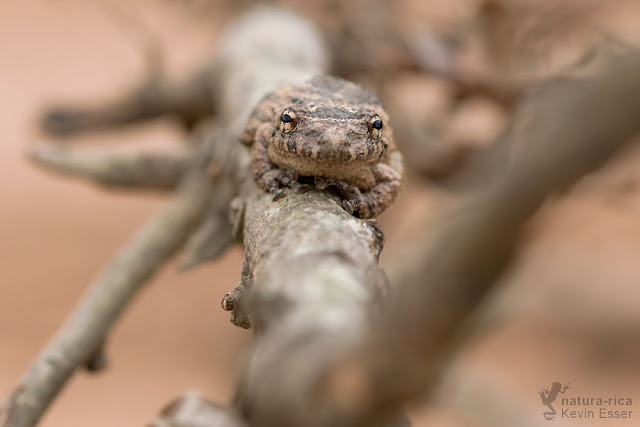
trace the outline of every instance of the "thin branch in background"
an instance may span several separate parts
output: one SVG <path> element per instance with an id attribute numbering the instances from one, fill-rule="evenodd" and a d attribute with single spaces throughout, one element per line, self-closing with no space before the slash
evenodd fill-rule
<path id="1" fill-rule="evenodd" d="M 0 426 L 33 426 L 76 369 L 89 359 L 105 338 L 120 314 L 147 281 L 181 245 L 189 233 L 201 218 L 211 191 L 211 184 L 202 176 L 189 176 L 181 185 L 174 199 L 148 222 L 130 242 L 121 249 L 112 261 L 96 279 L 63 325 L 28 370 L 18 386 L 0 409 Z"/>
<path id="2" fill-rule="evenodd" d="M 29 153 L 31 159 L 43 167 L 60 173 L 72 175 L 90 180 L 102 185 L 110 187 L 128 187 L 134 189 L 142 189 L 146 188 L 166 190 L 171 190 L 176 187 L 187 170 L 189 163 L 189 153 L 185 150 L 178 152 L 162 154 L 150 153 L 128 154 L 115 154 L 100 152 L 96 150 L 74 149 L 45 144 L 33 147 Z"/>
<path id="3" fill-rule="evenodd" d="M 472 95 L 486 96 L 507 108 L 511 108 L 516 105 L 524 90 L 523 85 L 518 85 L 494 75 L 465 67 L 460 64 L 460 46 L 439 35 L 426 32 L 422 34 L 413 34 L 409 37 L 404 37 L 403 44 L 411 54 L 420 69 L 428 74 L 445 79 L 451 83 L 457 97 L 461 98 Z"/>
<path id="4" fill-rule="evenodd" d="M 41 118 L 41 127 L 49 134 L 64 137 L 75 135 L 83 132 L 120 127 L 163 116 L 175 116 L 187 127 L 193 127 L 202 119 L 214 113 L 211 83 L 214 70 L 210 67 L 204 67 L 183 80 L 173 81 L 163 76 L 158 75 L 123 93 L 108 103 L 102 102 L 93 106 L 81 105 L 55 105 L 50 107 Z"/>

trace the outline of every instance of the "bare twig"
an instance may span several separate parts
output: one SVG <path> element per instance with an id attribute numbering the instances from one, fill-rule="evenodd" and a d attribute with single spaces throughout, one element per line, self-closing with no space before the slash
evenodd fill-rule
<path id="1" fill-rule="evenodd" d="M 429 74 L 443 78 L 452 83 L 457 97 L 463 97 L 471 95 L 483 95 L 507 107 L 513 107 L 525 89 L 522 84 L 518 85 L 511 81 L 504 79 L 498 74 L 490 74 L 486 71 L 482 72 L 472 69 L 466 69 L 459 64 L 459 57 L 460 53 L 456 51 L 458 47 L 449 43 L 444 38 L 428 33 L 423 34 L 413 34 L 403 40 L 405 46 L 411 53 L 419 68 Z"/>
<path id="2" fill-rule="evenodd" d="M 194 267 L 203 262 L 213 260 L 222 254 L 234 241 L 235 236 L 232 232 L 230 206 L 232 200 L 239 192 L 239 181 L 244 177 L 243 170 L 246 166 L 245 154 L 239 145 L 237 139 L 237 129 L 216 128 L 211 131 L 215 136 L 209 140 L 211 145 L 202 148 L 203 155 L 210 151 L 212 159 L 207 166 L 206 172 L 213 185 L 215 193 L 206 209 L 206 215 L 198 227 L 190 236 L 185 245 L 184 254 L 180 262 L 180 269 L 185 270 Z"/>
<path id="3" fill-rule="evenodd" d="M 64 324 L 29 369 L 20 384 L 10 396 L 0 414 L 0 426 L 29 426 L 34 425 L 77 367 L 83 363 L 99 345 L 121 313 L 145 282 L 178 248 L 201 217 L 211 190 L 211 184 L 201 175 L 187 177 L 180 187 L 173 201 L 155 216 L 118 254 L 98 277 Z"/>
<path id="4" fill-rule="evenodd" d="M 123 94 L 106 105 L 103 101 L 93 107 L 68 105 L 60 105 L 52 106 L 44 115 L 41 120 L 41 124 L 44 130 L 51 134 L 63 136 L 67 136 L 81 132 L 118 127 L 165 115 L 171 115 L 177 117 L 188 127 L 195 125 L 202 118 L 211 115 L 214 111 L 213 98 L 211 88 L 215 71 L 212 67 L 208 66 L 196 71 L 191 77 L 181 81 L 172 81 L 166 78 L 153 79 Z"/>
<path id="5" fill-rule="evenodd" d="M 30 152 L 30 158 L 42 166 L 57 172 L 74 175 L 94 181 L 102 185 L 114 187 L 129 187 L 134 189 L 151 188 L 170 190 L 176 187 L 189 165 L 189 154 L 186 150 L 169 154 L 144 153 L 138 154 L 111 154 L 98 152 L 94 150 L 78 149 L 48 145 L 41 145 L 33 148 Z"/>
<path id="6" fill-rule="evenodd" d="M 210 207 L 206 217 L 200 226 L 190 237 L 185 246 L 185 253 L 180 263 L 180 270 L 186 270 L 192 268 L 203 262 L 215 259 L 223 253 L 233 242 L 233 235 L 231 231 L 231 224 L 228 217 L 228 209 L 222 206 L 221 199 L 228 202 L 229 198 L 216 198 L 210 203 L 215 206 Z"/>

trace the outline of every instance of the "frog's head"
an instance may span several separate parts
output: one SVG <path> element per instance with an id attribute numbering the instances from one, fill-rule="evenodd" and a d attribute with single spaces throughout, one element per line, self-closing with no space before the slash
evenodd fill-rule
<path id="1" fill-rule="evenodd" d="M 272 146 L 278 153 L 293 155 L 300 159 L 308 159 L 308 161 L 336 164 L 363 163 L 374 163 L 380 160 L 392 137 L 387 115 L 377 97 L 359 86 L 341 79 L 330 77 L 317 77 L 308 82 L 303 90 L 295 91 L 300 96 L 293 96 L 289 99 L 290 103 L 279 115 L 272 137 Z"/>

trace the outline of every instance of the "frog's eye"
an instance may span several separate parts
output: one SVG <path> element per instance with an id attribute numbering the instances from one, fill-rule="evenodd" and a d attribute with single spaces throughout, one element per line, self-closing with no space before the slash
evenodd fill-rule
<path id="1" fill-rule="evenodd" d="M 285 133 L 289 133 L 293 131 L 297 124 L 297 117 L 293 111 L 289 109 L 285 109 L 282 113 L 280 117 L 280 130 Z"/>
<path id="2" fill-rule="evenodd" d="M 377 139 L 380 137 L 382 133 L 383 123 L 381 119 L 378 115 L 376 115 L 369 120 L 368 126 L 370 135 L 375 139 Z"/>

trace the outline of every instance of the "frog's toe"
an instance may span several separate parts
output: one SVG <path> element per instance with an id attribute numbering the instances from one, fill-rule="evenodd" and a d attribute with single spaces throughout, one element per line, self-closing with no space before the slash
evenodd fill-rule
<path id="1" fill-rule="evenodd" d="M 338 190 L 344 199 L 348 199 L 352 201 L 356 201 L 356 206 L 360 204 L 360 199 L 361 201 L 362 195 L 360 189 L 356 186 L 352 184 L 347 183 L 343 181 L 336 181 L 332 184 L 335 185 Z"/>
<path id="2" fill-rule="evenodd" d="M 290 169 L 288 170 L 281 170 L 276 174 L 274 178 L 277 183 L 281 185 L 289 187 L 293 187 L 296 182 L 297 182 L 298 178 L 298 173 L 294 170 Z"/>
<path id="3" fill-rule="evenodd" d="M 300 194 L 305 193 L 309 191 L 314 187 L 308 184 L 298 183 L 296 182 L 293 187 L 295 193 Z"/>
<path id="4" fill-rule="evenodd" d="M 354 211 L 354 207 L 352 202 L 348 200 L 344 199 L 342 203 L 343 208 L 350 214 L 353 215 Z"/>
<path id="5" fill-rule="evenodd" d="M 284 195 L 284 191 L 282 190 L 283 189 L 277 188 L 272 191 L 273 197 L 273 201 L 275 201 L 279 199 Z"/>
<path id="6" fill-rule="evenodd" d="M 332 185 L 333 185 L 333 180 L 324 177 L 320 177 L 316 176 L 315 178 L 314 176 L 314 184 L 318 189 L 323 190 Z"/>
<path id="7" fill-rule="evenodd" d="M 361 197 L 355 197 L 351 198 L 344 198 L 342 204 L 343 208 L 349 213 L 357 217 L 361 217 L 361 211 L 364 209 L 366 212 L 367 207 Z"/>
<path id="8" fill-rule="evenodd" d="M 291 184 L 291 182 L 287 177 L 279 175 L 277 176 L 276 176 L 275 180 L 278 185 L 286 186 L 290 186 Z"/>

